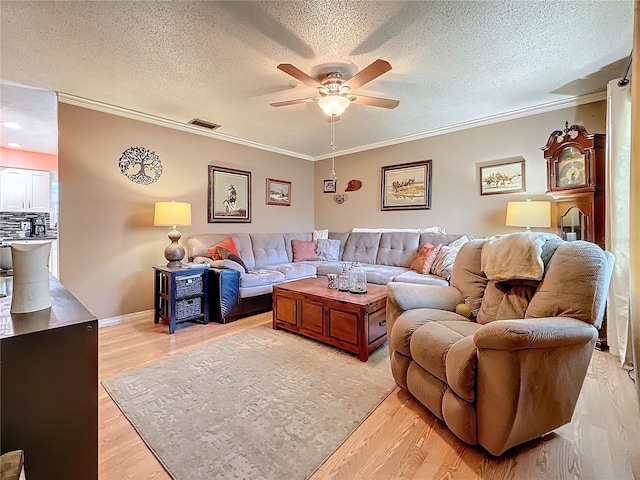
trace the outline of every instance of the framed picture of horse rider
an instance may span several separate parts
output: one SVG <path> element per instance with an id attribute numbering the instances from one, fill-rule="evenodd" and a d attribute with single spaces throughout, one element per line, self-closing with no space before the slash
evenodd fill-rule
<path id="1" fill-rule="evenodd" d="M 251 172 L 216 166 L 208 165 L 208 223 L 251 223 Z"/>
<path id="2" fill-rule="evenodd" d="M 525 191 L 525 159 L 522 157 L 511 158 L 480 165 L 479 169 L 480 191 L 480 195 L 488 195 L 510 193 L 521 192 Z"/>

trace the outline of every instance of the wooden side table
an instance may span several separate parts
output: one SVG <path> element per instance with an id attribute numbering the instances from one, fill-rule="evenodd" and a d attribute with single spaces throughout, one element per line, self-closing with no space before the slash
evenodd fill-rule
<path id="1" fill-rule="evenodd" d="M 207 325 L 209 317 L 208 294 L 208 268 L 169 267 L 165 265 L 153 267 L 155 272 L 154 311 L 154 323 L 158 324 L 161 318 L 169 322 L 169 333 L 174 334 L 177 323 L 201 320 Z"/>

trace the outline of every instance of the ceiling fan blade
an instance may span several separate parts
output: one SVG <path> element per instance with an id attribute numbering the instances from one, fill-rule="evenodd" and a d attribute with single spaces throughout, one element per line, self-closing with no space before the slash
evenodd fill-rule
<path id="1" fill-rule="evenodd" d="M 300 70 L 296 67 L 290 64 L 278 64 L 277 68 L 286 73 L 297 79 L 303 83 L 311 87 L 315 88 L 322 87 L 322 84 L 317 80 L 308 75 Z"/>
<path id="2" fill-rule="evenodd" d="M 349 98 L 354 98 L 352 103 L 362 104 L 372 106 L 385 108 L 392 109 L 398 106 L 400 102 L 397 100 L 375 97 L 366 96 L 360 95 L 354 95 Z"/>
<path id="3" fill-rule="evenodd" d="M 304 103 L 315 102 L 317 101 L 317 97 L 306 97 L 308 98 L 297 99 L 270 103 L 270 106 L 277 107 L 285 106 Z"/>
<path id="4" fill-rule="evenodd" d="M 391 65 L 385 60 L 378 59 L 344 83 L 353 90 L 369 82 L 388 71 L 392 69 Z"/>

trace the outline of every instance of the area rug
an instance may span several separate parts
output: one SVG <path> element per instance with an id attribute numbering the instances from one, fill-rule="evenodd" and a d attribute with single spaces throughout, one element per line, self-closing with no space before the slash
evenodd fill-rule
<path id="1" fill-rule="evenodd" d="M 355 356 L 295 334 L 263 326 L 224 338 L 196 349 L 102 382 L 105 388 L 174 480 L 246 479 L 303 480 L 312 475 L 394 388 L 386 344 L 374 351 L 367 362 L 360 362 Z"/>

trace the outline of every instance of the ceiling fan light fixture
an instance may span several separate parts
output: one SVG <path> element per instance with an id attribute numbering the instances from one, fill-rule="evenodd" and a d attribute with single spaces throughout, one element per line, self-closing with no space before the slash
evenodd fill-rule
<path id="1" fill-rule="evenodd" d="M 327 116 L 338 116 L 342 115 L 350 103 L 349 99 L 344 96 L 338 95 L 328 95 L 318 100 L 318 104 Z"/>

